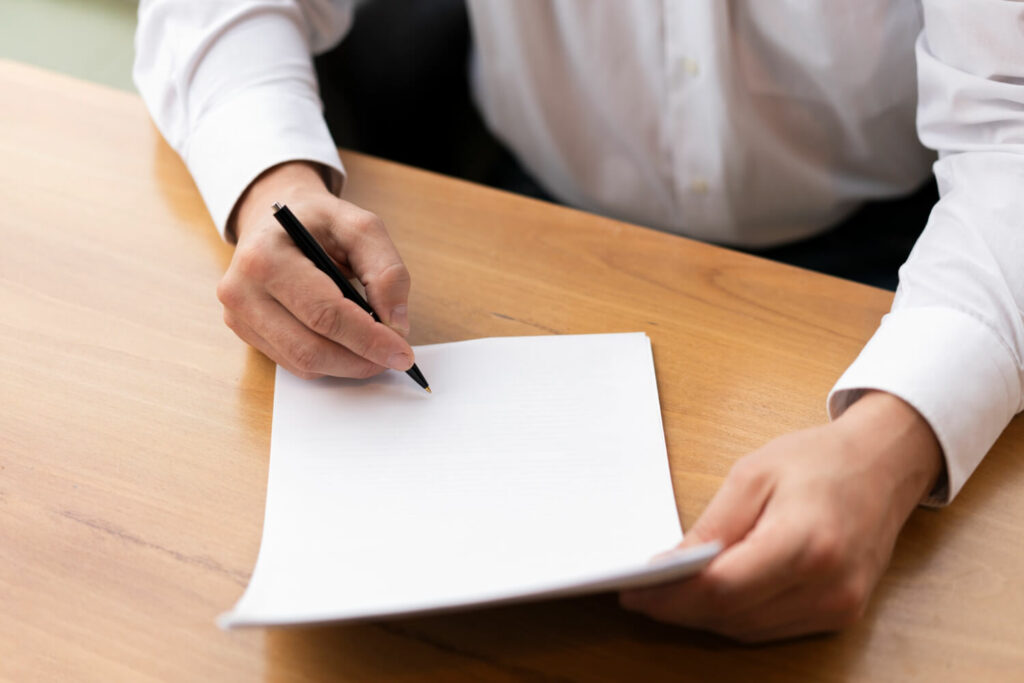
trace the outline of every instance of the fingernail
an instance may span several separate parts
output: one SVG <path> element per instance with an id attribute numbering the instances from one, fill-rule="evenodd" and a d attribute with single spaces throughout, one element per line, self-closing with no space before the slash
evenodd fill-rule
<path id="1" fill-rule="evenodd" d="M 389 322 L 390 326 L 403 333 L 407 333 L 409 330 L 409 325 L 407 309 L 407 305 L 403 304 L 394 307 L 391 311 Z"/>
<path id="2" fill-rule="evenodd" d="M 388 367 L 392 369 L 404 371 L 409 369 L 412 366 L 413 362 L 412 358 L 407 354 L 403 352 L 399 352 L 391 355 L 388 361 Z"/>
<path id="3" fill-rule="evenodd" d="M 672 560 L 678 556 L 684 554 L 692 547 L 699 544 L 699 540 L 695 536 L 692 540 L 688 537 L 673 548 L 659 553 L 653 556 L 649 561 L 650 564 L 656 564 Z"/>

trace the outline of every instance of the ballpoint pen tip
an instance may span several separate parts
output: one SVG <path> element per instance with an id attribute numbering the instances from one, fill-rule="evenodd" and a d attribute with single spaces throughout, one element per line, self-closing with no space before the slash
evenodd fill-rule
<path id="1" fill-rule="evenodd" d="M 424 388 L 427 393 L 431 393 L 432 395 L 432 392 L 429 386 L 425 387 Z"/>

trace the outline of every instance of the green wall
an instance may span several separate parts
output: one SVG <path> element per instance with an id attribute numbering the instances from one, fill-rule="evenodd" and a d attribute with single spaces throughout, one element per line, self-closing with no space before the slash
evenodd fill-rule
<path id="1" fill-rule="evenodd" d="M 134 90 L 131 78 L 134 30 L 136 22 L 137 0 L 0 0 L 0 58 L 24 62 L 92 81 L 128 90 Z"/>

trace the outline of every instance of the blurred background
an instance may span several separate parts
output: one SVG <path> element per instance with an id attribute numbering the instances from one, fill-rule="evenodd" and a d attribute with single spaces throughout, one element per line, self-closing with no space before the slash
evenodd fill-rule
<path id="1" fill-rule="evenodd" d="M 464 0 L 364 0 L 359 3 L 353 30 L 341 45 L 316 60 L 326 118 L 337 145 L 549 201 L 555 201 L 525 172 L 511 153 L 487 130 L 473 105 L 466 76 L 471 39 Z M 15 60 L 123 90 L 135 91 L 131 76 L 138 0 L 0 0 L 0 58 Z M 830 231 L 796 243 L 753 252 L 775 260 L 890 289 L 896 288 L 898 267 L 906 259 L 938 196 L 933 180 L 908 197 L 869 203 Z"/>
<path id="2" fill-rule="evenodd" d="M 133 38 L 136 22 L 137 0 L 0 0 L 0 57 L 35 65 L 91 81 L 126 90 L 134 90 L 131 78 L 133 54 Z"/>
<path id="3" fill-rule="evenodd" d="M 328 123 L 337 145 L 546 200 L 552 200 L 523 170 L 503 146 L 489 134 L 471 102 L 466 74 L 470 37 L 464 0 L 365 0 L 358 4 L 355 27 L 340 47 L 316 59 Z M 138 0 L 0 0 L 0 58 L 15 60 L 123 90 L 136 91 L 131 77 Z"/>

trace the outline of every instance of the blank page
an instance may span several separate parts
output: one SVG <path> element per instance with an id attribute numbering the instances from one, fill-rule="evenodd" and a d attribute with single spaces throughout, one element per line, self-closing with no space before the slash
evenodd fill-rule
<path id="1" fill-rule="evenodd" d="M 416 358 L 434 393 L 427 394 L 402 372 L 388 372 L 368 380 L 302 380 L 277 368 L 268 488 L 261 550 L 248 588 L 234 609 L 220 619 L 223 626 L 335 621 L 397 615 L 640 584 L 660 577 L 649 558 L 682 540 L 670 478 L 649 339 L 644 333 L 480 339 L 415 348 Z M 715 550 L 702 549 L 683 557 L 667 574 L 684 575 L 705 563 Z"/>

